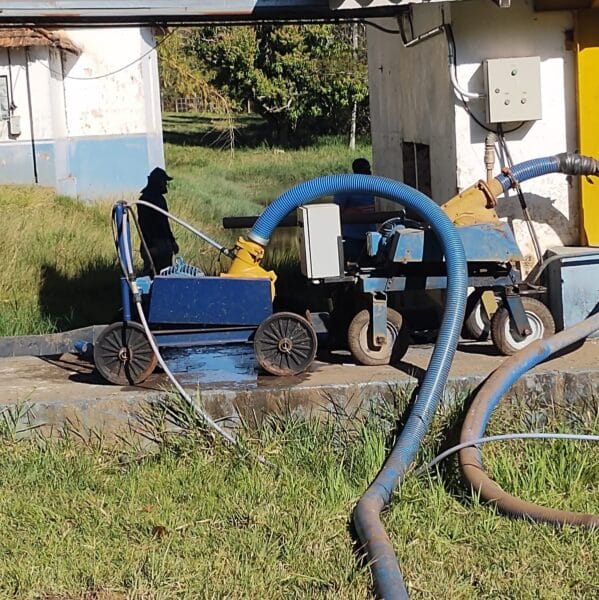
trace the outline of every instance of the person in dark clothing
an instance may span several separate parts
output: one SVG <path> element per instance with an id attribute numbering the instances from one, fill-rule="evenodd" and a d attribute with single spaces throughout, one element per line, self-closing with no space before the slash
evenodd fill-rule
<path id="1" fill-rule="evenodd" d="M 149 257 L 142 242 L 140 249 L 144 264 L 144 273 L 152 274 L 152 263 L 157 274 L 163 269 L 172 265 L 173 255 L 180 251 L 170 227 L 169 220 L 166 216 L 145 205 L 137 205 L 139 225 L 150 255 Z M 168 211 L 167 203 L 164 196 L 168 191 L 168 182 L 173 179 L 161 168 L 157 167 L 148 175 L 148 183 L 141 191 L 140 200 L 150 203 L 163 210 Z"/>
<path id="2" fill-rule="evenodd" d="M 365 244 L 367 233 L 376 230 L 375 226 L 371 224 L 342 224 L 342 231 L 345 261 L 356 262 L 362 253 Z M 339 205 L 341 218 L 348 215 L 364 215 L 375 212 L 375 196 L 369 193 L 352 192 L 335 195 L 334 202 Z M 364 158 L 356 158 L 352 164 L 352 170 L 354 174 L 371 175 L 371 167 L 369 161 Z"/>

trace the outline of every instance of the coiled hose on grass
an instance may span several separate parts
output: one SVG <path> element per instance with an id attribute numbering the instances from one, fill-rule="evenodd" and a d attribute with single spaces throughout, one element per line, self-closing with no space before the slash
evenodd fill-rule
<path id="1" fill-rule="evenodd" d="M 585 338 L 599 328 L 599 313 L 578 324 L 547 339 L 535 341 L 516 354 L 510 357 L 494 372 L 480 389 L 468 411 L 461 432 L 460 443 L 469 443 L 483 436 L 492 414 L 506 392 L 522 375 L 557 352 Z M 470 446 L 459 451 L 459 460 L 463 474 L 474 490 L 480 493 L 481 499 L 492 503 L 502 512 L 509 515 L 554 524 L 570 524 L 591 527 L 599 527 L 599 515 L 586 514 L 547 508 L 515 497 L 502 490 L 486 473 L 483 467 L 480 448 Z"/>
<path id="2" fill-rule="evenodd" d="M 595 315 L 580 323 L 547 339 L 535 341 L 518 353 L 506 360 L 500 368 L 493 373 L 477 394 L 467 414 L 461 433 L 461 443 L 468 443 L 483 436 L 493 411 L 505 393 L 520 376 L 557 352 L 585 338 L 599 328 L 599 315 Z M 464 475 L 474 489 L 480 492 L 481 498 L 496 505 L 500 511 L 514 516 L 531 518 L 535 520 L 557 524 L 571 524 L 594 527 L 599 527 L 599 516 L 545 508 L 532 503 L 523 501 L 505 492 L 490 479 L 483 469 L 481 454 L 478 448 L 471 446 L 460 450 L 459 459 Z M 514 166 L 510 172 L 495 177 L 506 191 L 513 186 L 513 180 L 521 181 L 554 172 L 570 175 L 599 175 L 599 161 L 591 157 L 570 153 L 563 153 L 555 156 L 534 159 Z"/>

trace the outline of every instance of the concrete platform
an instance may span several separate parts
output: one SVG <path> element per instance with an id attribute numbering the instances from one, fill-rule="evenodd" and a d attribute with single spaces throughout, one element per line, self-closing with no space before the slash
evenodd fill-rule
<path id="1" fill-rule="evenodd" d="M 52 357 L 20 357 L 0 359 L 0 411 L 10 411 L 11 417 L 18 417 L 25 429 L 35 428 L 46 433 L 60 433 L 66 426 L 85 434 L 99 430 L 105 435 L 128 435 L 139 430 L 140 418 L 149 401 L 165 397 L 170 387 L 168 379 L 162 374 L 155 374 L 140 387 L 120 387 L 107 384 L 94 372 L 92 364 L 70 354 Z M 427 367 L 432 347 L 412 347 L 398 367 L 369 367 L 353 365 L 347 356 L 339 355 L 332 357 L 335 363 L 315 362 L 311 371 L 298 377 L 284 378 L 251 375 L 231 382 L 199 382 L 189 373 L 180 376 L 188 389 L 198 396 L 209 412 L 216 418 L 253 421 L 267 412 L 302 414 L 316 416 L 336 411 L 352 413 L 378 401 L 391 401 L 396 394 L 413 390 Z M 573 352 L 538 366 L 516 385 L 512 393 L 534 392 L 558 401 L 574 399 L 597 394 L 599 390 L 599 341 L 589 341 Z M 446 400 L 452 402 L 474 388 L 503 361 L 490 344 L 462 343 L 455 359 L 446 391 Z"/>

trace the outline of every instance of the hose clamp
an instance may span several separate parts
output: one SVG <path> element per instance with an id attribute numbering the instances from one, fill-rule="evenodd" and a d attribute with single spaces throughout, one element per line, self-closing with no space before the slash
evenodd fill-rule
<path id="1" fill-rule="evenodd" d="M 511 184 L 511 188 L 514 189 L 519 189 L 520 185 L 519 182 L 514 176 L 510 168 L 506 167 L 501 168 L 501 173 L 509 179 Z"/>

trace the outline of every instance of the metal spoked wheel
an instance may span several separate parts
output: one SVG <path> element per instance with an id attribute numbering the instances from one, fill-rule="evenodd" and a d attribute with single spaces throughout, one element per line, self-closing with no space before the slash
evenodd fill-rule
<path id="1" fill-rule="evenodd" d="M 354 358 L 361 364 L 371 366 L 385 365 L 391 363 L 400 361 L 407 351 L 410 341 L 410 336 L 402 317 L 397 311 L 387 308 L 387 330 L 386 334 L 387 340 L 385 344 L 378 346 L 371 344 L 369 331 L 370 323 L 370 313 L 367 308 L 357 313 L 350 324 L 348 331 L 348 344 Z"/>
<path id="2" fill-rule="evenodd" d="M 287 312 L 275 313 L 264 320 L 257 329 L 254 336 L 254 349 L 257 361 L 260 367 L 269 373 L 280 376 L 296 375 L 306 370 L 312 363 L 316 355 L 317 343 L 316 333 L 308 320 L 296 314 Z"/>
<path id="3" fill-rule="evenodd" d="M 104 379 L 116 385 L 135 385 L 141 383 L 152 373 L 156 366 L 157 359 L 150 345 L 142 326 L 133 322 L 118 322 L 110 325 L 102 332 L 94 345 L 94 361 L 97 369 Z"/>
<path id="4" fill-rule="evenodd" d="M 550 311 L 542 302 L 534 298 L 523 297 L 522 302 L 531 330 L 530 335 L 522 336 L 513 328 L 507 307 L 501 307 L 495 314 L 491 320 L 491 338 L 497 349 L 504 355 L 512 355 L 524 348 L 534 341 L 552 336 L 555 332 L 555 324 Z"/>

